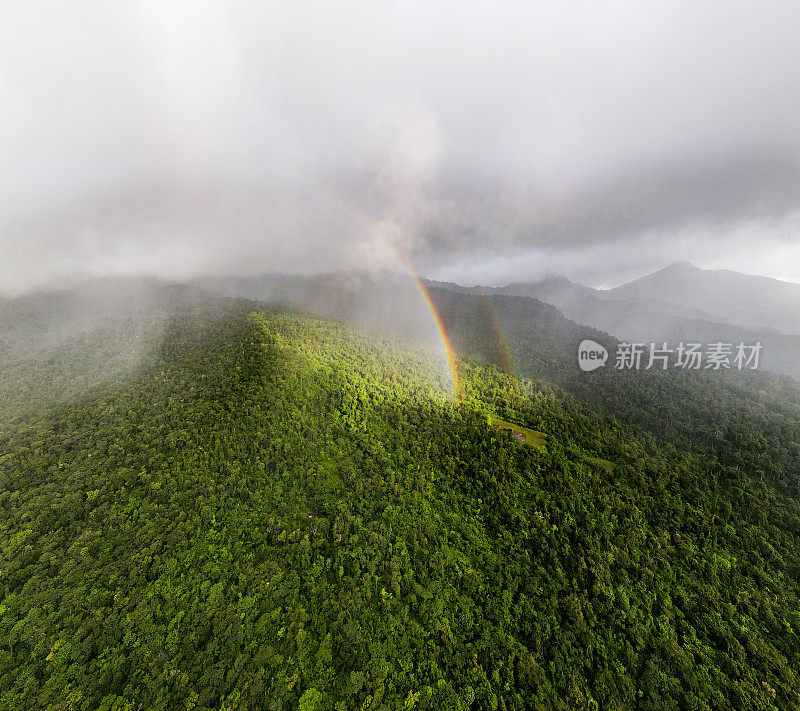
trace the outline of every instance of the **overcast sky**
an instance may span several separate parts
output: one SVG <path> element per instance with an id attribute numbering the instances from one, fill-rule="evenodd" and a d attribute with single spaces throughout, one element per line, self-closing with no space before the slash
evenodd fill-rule
<path id="1" fill-rule="evenodd" d="M 598 286 L 620 283 L 678 259 L 800 281 L 800 10 L 795 2 L 491 2 L 307 2 L 220 2 L 155 0 L 25 1 L 0 9 L 0 289 L 17 290 L 74 274 L 152 273 L 175 279 L 207 274 L 393 267 L 399 256 L 430 277 L 495 284 L 558 273 Z"/>

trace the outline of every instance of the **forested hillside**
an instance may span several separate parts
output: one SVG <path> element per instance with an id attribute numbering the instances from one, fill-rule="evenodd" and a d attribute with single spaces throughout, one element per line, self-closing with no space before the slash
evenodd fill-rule
<path id="1" fill-rule="evenodd" d="M 480 709 L 800 709 L 800 513 L 797 502 L 743 469 L 676 449 L 603 417 L 553 387 L 522 380 L 519 388 L 493 367 L 461 361 L 464 398 L 455 401 L 440 362 L 423 353 L 314 318 L 263 313 L 230 303 L 227 312 L 171 320 L 158 347 L 127 376 L 51 406 L 16 412 L 0 429 L 0 707 L 10 709 Z M 533 446 L 494 428 L 497 418 L 537 433 Z"/>
<path id="2" fill-rule="evenodd" d="M 580 371 L 576 362 L 578 344 L 585 338 L 597 340 L 613 352 L 617 341 L 604 333 L 565 319 L 554 307 L 530 298 L 497 295 L 487 296 L 464 295 L 434 288 L 432 294 L 438 310 L 457 350 L 466 356 L 530 378 L 556 384 L 601 413 L 627 424 L 641 436 L 655 439 L 657 448 L 691 450 L 710 466 L 720 463 L 724 472 L 740 471 L 800 499 L 800 384 L 794 379 L 763 371 L 737 371 L 616 370 L 610 362 L 607 368 L 588 374 Z"/>

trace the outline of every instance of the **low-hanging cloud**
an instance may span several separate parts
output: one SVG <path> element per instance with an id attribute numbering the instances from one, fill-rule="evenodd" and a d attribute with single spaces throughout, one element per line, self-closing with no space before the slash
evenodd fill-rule
<path id="1" fill-rule="evenodd" d="M 0 289 L 17 290 L 69 274 L 153 273 L 177 279 L 211 273 L 385 267 L 401 256 L 427 273 L 499 281 L 555 271 L 599 282 L 653 267 L 665 255 L 726 266 L 749 265 L 746 234 L 758 235 L 762 249 L 800 257 L 796 229 L 800 198 L 800 79 L 798 75 L 800 16 L 793 4 L 641 3 L 325 3 L 187 2 L 146 0 L 142 2 L 27 2 L 5 10 L 0 29 L 0 151 L 5 169 L 0 179 Z"/>

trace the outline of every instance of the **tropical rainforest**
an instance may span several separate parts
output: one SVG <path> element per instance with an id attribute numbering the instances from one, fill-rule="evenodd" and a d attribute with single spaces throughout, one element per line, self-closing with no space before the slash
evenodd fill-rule
<path id="1" fill-rule="evenodd" d="M 460 356 L 456 390 L 443 360 L 425 348 L 306 314 L 235 300 L 185 304 L 158 316 L 158 336 L 131 343 L 131 325 L 77 336 L 33 360 L 7 346 L 0 384 L 0 709 L 299 709 L 303 711 L 598 709 L 800 709 L 800 503 L 797 496 L 799 397 L 779 380 L 681 379 L 674 374 L 578 376 L 567 361 L 575 326 L 537 302 L 493 302 L 506 328 L 517 375 L 510 372 L 468 296 L 439 294 L 439 308 Z"/>

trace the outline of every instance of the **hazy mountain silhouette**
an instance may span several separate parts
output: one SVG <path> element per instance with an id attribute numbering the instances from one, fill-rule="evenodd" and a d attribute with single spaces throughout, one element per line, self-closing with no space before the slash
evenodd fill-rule
<path id="1" fill-rule="evenodd" d="M 767 277 L 748 275 L 728 270 L 705 270 L 696 267 L 687 262 L 678 262 L 656 272 L 612 289 L 598 292 L 602 298 L 614 300 L 641 299 L 653 299 L 705 311 L 722 320 L 748 327 L 776 329 L 788 334 L 800 334 L 800 285 Z"/>
<path id="2" fill-rule="evenodd" d="M 602 291 L 573 282 L 563 277 L 556 277 L 533 283 L 515 283 L 500 287 L 463 287 L 454 284 L 429 281 L 427 285 L 470 294 L 492 294 L 533 298 L 555 306 L 570 320 L 596 328 L 622 339 L 647 341 L 654 335 L 656 341 L 662 333 L 674 331 L 676 323 L 690 320 L 704 322 L 725 322 L 702 310 L 653 299 L 629 299 L 611 300 L 604 298 Z"/>
<path id="3" fill-rule="evenodd" d="M 561 277 L 554 277 L 531 283 L 514 283 L 502 287 L 466 286 L 431 281 L 428 285 L 468 294 L 491 294 L 533 298 L 553 305 L 572 321 L 607 333 L 619 339 L 635 342 L 676 344 L 681 341 L 707 344 L 718 341 L 735 344 L 762 342 L 763 348 L 760 367 L 800 378 L 800 314 L 800 285 L 727 271 L 702 270 L 686 262 L 678 262 L 655 273 L 609 290 L 594 289 Z"/>

